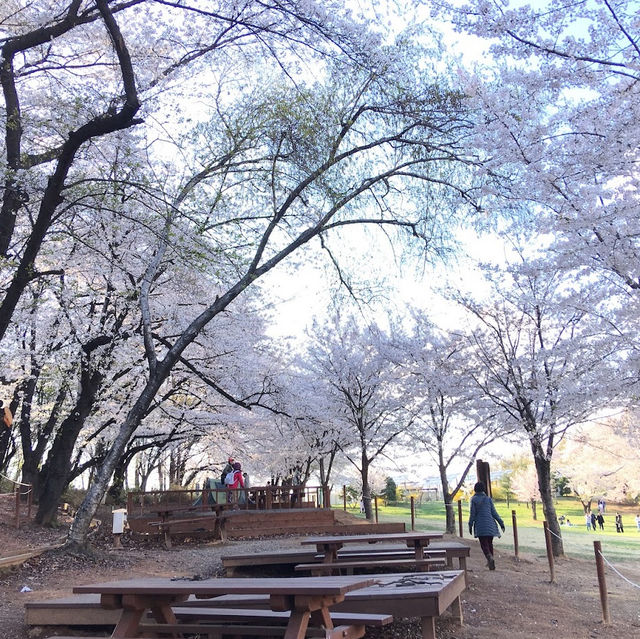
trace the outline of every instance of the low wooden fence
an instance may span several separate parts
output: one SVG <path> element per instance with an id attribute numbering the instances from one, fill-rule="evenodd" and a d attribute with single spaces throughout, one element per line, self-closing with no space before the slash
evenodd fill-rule
<path id="1" fill-rule="evenodd" d="M 4 492 L 0 492 L 0 512 L 3 516 L 2 519 L 9 522 L 12 521 L 18 528 L 22 520 L 27 520 L 31 518 L 32 498 L 33 496 L 32 485 L 14 481 L 1 474 L 4 484 L 9 486 L 9 490 Z"/>

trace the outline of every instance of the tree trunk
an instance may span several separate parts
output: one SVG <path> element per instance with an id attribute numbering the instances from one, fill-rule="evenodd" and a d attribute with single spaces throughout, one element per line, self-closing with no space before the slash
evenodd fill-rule
<path id="1" fill-rule="evenodd" d="M 362 482 L 362 496 L 365 512 L 365 516 L 368 521 L 373 521 L 374 518 L 372 506 L 371 492 L 368 480 L 368 476 L 369 462 L 364 453 L 362 456 L 361 476 Z"/>
<path id="2" fill-rule="evenodd" d="M 125 478 L 130 459 L 128 455 L 124 455 L 116 465 L 110 486 L 107 492 L 108 503 L 116 505 L 124 505 L 126 502 L 124 486 L 125 486 Z"/>
<path id="3" fill-rule="evenodd" d="M 442 459 L 442 455 L 440 455 L 441 462 L 439 465 L 439 471 L 443 497 L 445 505 L 446 524 L 445 527 L 446 532 L 450 534 L 455 534 L 455 513 L 453 505 L 453 496 L 450 491 L 446 472 L 446 468 Z"/>
<path id="4" fill-rule="evenodd" d="M 152 376 L 129 412 L 103 462 L 97 470 L 94 480 L 88 489 L 85 498 L 79 508 L 70 529 L 65 547 L 68 549 L 87 550 L 87 537 L 93 517 L 107 488 L 110 478 L 130 439 L 146 413 L 161 385 L 167 377 L 172 367 L 166 359 L 155 371 L 155 375 Z"/>
<path id="5" fill-rule="evenodd" d="M 16 447 L 11 436 L 11 429 L 5 427 L 4 425 L 0 424 L 0 472 L 6 473 L 9 463 L 16 452 Z"/>
<path id="6" fill-rule="evenodd" d="M 445 527 L 446 533 L 456 535 L 456 516 L 453 501 L 453 495 L 447 491 L 443 492 L 445 505 L 445 509 L 446 523 Z"/>
<path id="7" fill-rule="evenodd" d="M 67 487 L 73 451 L 79 434 L 95 402 L 95 398 L 103 380 L 103 374 L 95 371 L 90 372 L 87 367 L 82 371 L 80 393 L 74 408 L 66 419 L 62 422 L 40 478 L 39 508 L 36 514 L 36 522 L 42 525 L 55 525 L 58 504 L 64 491 Z"/>
<path id="8" fill-rule="evenodd" d="M 558 521 L 553 498 L 553 493 L 551 477 L 551 462 L 543 455 L 542 450 L 534 451 L 534 458 L 538 479 L 538 483 L 544 515 L 551 535 L 552 551 L 554 557 L 560 557 L 564 556 L 563 543 L 560 526 Z"/>

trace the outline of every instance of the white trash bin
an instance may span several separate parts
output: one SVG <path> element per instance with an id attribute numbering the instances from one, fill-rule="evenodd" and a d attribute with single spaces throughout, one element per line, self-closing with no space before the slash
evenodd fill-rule
<path id="1" fill-rule="evenodd" d="M 113 534 L 123 534 L 126 521 L 126 509 L 116 509 L 112 511 L 113 516 L 113 520 L 112 529 Z"/>

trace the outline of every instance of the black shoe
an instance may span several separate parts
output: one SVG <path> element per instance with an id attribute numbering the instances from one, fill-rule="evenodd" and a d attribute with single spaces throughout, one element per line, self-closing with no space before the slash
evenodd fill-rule
<path id="1" fill-rule="evenodd" d="M 488 558 L 488 566 L 491 571 L 495 570 L 495 563 L 494 559 L 492 555 L 491 554 Z"/>

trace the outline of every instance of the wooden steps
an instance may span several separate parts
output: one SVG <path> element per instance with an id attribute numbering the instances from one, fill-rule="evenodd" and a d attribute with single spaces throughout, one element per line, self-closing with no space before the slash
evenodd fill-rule
<path id="1" fill-rule="evenodd" d="M 111 610 L 103 609 L 100 604 L 100 594 L 79 594 L 46 601 L 33 601 L 25 603 L 25 623 L 29 626 L 39 625 L 82 626 L 102 626 L 115 625 L 121 616 L 121 610 Z"/>
<path id="2" fill-rule="evenodd" d="M 26 561 L 43 553 L 49 550 L 53 550 L 60 547 L 64 544 L 64 538 L 60 543 L 39 548 L 15 555 L 7 557 L 0 557 L 0 570 L 20 565 Z"/>
<path id="3" fill-rule="evenodd" d="M 311 534 L 335 526 L 335 513 L 329 509 L 317 509 L 301 508 L 299 509 L 283 509 L 264 511 L 228 511 L 222 514 L 223 528 L 223 536 L 228 539 L 269 536 L 285 534 Z"/>

